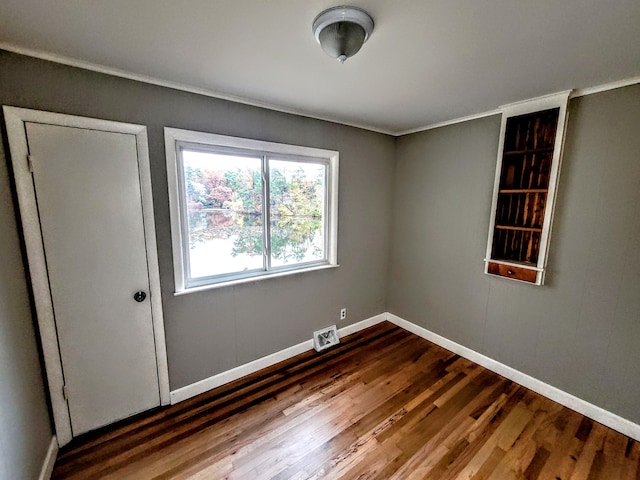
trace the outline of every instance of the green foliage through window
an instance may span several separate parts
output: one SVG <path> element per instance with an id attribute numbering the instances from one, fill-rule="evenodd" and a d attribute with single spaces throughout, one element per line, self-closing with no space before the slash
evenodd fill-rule
<path id="1" fill-rule="evenodd" d="M 268 257 L 271 267 L 325 260 L 325 212 L 327 167 L 325 163 L 303 162 L 287 159 L 236 156 L 222 153 L 182 150 L 189 244 L 192 277 L 227 274 L 263 268 L 261 259 Z M 269 203 L 264 205 L 264 193 L 267 189 L 263 182 L 268 181 Z M 263 165 L 268 165 L 268 174 L 263 171 Z M 267 247 L 271 253 L 265 257 Z M 263 220 L 266 213 L 269 221 Z"/>

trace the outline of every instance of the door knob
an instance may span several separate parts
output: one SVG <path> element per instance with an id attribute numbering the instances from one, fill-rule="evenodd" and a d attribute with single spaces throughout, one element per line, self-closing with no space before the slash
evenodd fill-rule
<path id="1" fill-rule="evenodd" d="M 134 300 L 137 302 L 143 302 L 146 298 L 147 294 L 143 291 L 137 291 L 133 296 Z"/>

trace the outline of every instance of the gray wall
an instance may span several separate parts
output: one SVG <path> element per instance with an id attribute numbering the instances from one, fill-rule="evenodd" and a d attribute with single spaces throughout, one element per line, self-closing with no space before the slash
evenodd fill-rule
<path id="1" fill-rule="evenodd" d="M 397 145 L 391 269 L 388 303 L 390 312 L 628 419 L 640 423 L 640 231 L 640 84 L 572 100 L 545 286 L 538 287 L 484 275 L 483 270 L 499 132 L 498 115 L 402 137 Z"/>
<path id="2" fill-rule="evenodd" d="M 256 108 L 81 70 L 0 51 L 0 104 L 141 124 L 148 127 L 156 224 L 171 385 L 172 390 L 308 339 L 313 330 L 334 323 L 344 326 L 387 310 L 477 351 L 614 412 L 640 424 L 640 350 L 636 344 L 640 337 L 640 176 L 640 85 L 573 100 L 550 254 L 547 285 L 535 288 L 482 274 L 500 121 L 496 116 L 407 136 L 399 139 L 336 124 Z M 339 268 L 174 297 L 173 272 L 163 136 L 162 127 L 166 126 L 337 150 L 340 154 Z M 41 465 L 51 434 L 37 354 L 6 162 L 0 162 L 0 386 L 0 474 L 13 478 L 32 478 Z M 340 306 L 349 308 L 347 322 L 337 321 Z"/>
<path id="3" fill-rule="evenodd" d="M 386 301 L 394 149 L 396 144 L 392 137 L 346 126 L 267 110 L 118 78 L 0 51 L 0 103 L 16 106 L 146 125 L 148 130 L 152 181 L 171 388 L 176 389 L 309 339 L 314 330 L 335 323 L 341 327 L 386 311 Z M 174 296 L 174 287 L 163 131 L 166 126 L 340 151 L 338 268 L 178 296 Z M 348 320 L 339 322 L 340 307 L 348 307 Z M 18 255 L 17 246 L 7 247 L 6 255 Z M 6 183 L 6 172 L 0 172 L 1 180 Z M 2 208 L 11 212 L 11 205 L 4 204 Z"/>
<path id="4" fill-rule="evenodd" d="M 22 259 L 5 158 L 0 150 L 0 479 L 37 479 L 53 434 L 49 416 L 29 300 L 29 296 Z"/>

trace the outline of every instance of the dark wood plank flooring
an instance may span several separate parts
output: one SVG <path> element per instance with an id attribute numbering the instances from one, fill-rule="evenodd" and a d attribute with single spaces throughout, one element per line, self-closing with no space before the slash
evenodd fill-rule
<path id="1" fill-rule="evenodd" d="M 322 353 L 308 352 L 247 377 L 171 407 L 160 409 L 77 439 L 60 451 L 53 475 L 53 479 L 183 479 L 202 480 L 225 479 L 310 479 L 329 478 L 352 479 L 558 479 L 563 480 L 640 479 L 640 444 L 620 434 L 408 332 L 386 322 L 345 338 L 340 345 Z"/>

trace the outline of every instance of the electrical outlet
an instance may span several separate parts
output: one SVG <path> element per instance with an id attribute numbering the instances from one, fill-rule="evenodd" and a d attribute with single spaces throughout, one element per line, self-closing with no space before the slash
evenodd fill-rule
<path id="1" fill-rule="evenodd" d="M 342 308 L 340 311 L 340 320 L 342 320 L 346 319 L 347 315 L 347 310 L 346 308 Z"/>

